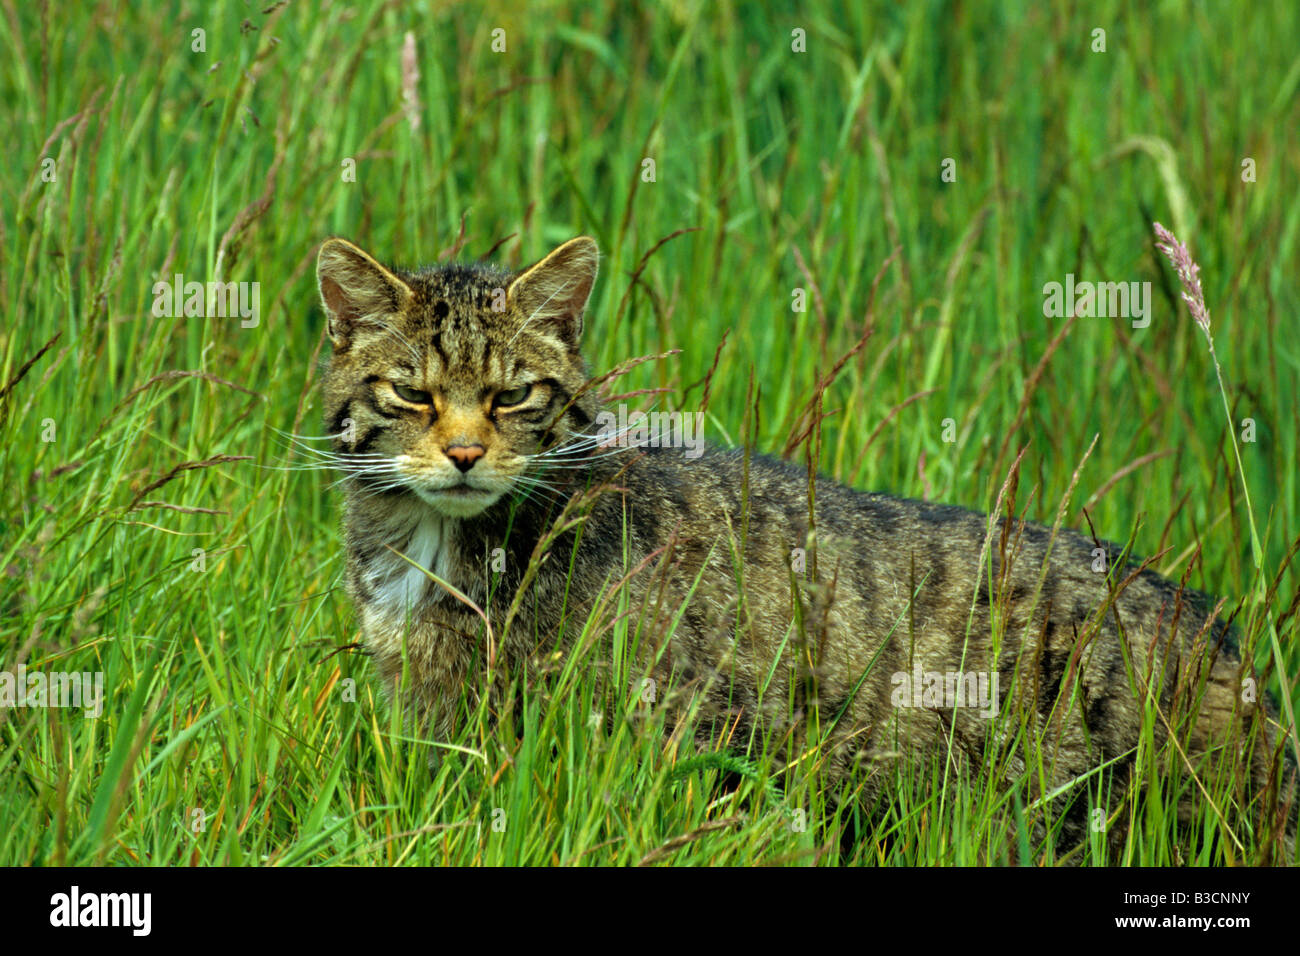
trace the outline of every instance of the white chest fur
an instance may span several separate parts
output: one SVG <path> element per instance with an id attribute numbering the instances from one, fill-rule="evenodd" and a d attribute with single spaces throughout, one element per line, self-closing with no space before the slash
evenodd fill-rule
<path id="1" fill-rule="evenodd" d="M 376 601 L 386 614 L 405 617 L 433 589 L 441 590 L 427 574 L 426 569 L 451 584 L 452 560 L 451 519 L 427 511 L 416 519 L 408 534 L 397 538 L 392 544 L 399 554 L 386 550 L 374 558 L 364 575 L 376 596 Z"/>

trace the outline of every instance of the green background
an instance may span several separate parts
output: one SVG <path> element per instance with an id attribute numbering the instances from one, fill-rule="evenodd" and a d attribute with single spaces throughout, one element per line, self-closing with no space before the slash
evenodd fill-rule
<path id="1" fill-rule="evenodd" d="M 0 0 L 5 161 L 0 234 L 0 667 L 104 672 L 108 701 L 99 721 L 65 710 L 0 710 L 0 863 L 217 863 L 1054 862 L 1055 850 L 1030 845 L 1021 798 L 989 787 L 944 788 L 941 765 L 899 782 L 899 803 L 854 846 L 836 839 L 841 820 L 807 779 L 770 787 L 764 758 L 731 767 L 740 785 L 718 787 L 727 760 L 692 758 L 630 719 L 593 729 L 580 680 L 532 697 L 519 734 L 475 728 L 433 781 L 380 700 L 340 584 L 339 503 L 328 473 L 278 469 L 304 462 L 275 430 L 318 436 L 323 321 L 314 283 L 314 252 L 324 236 L 343 235 L 397 266 L 485 255 L 521 267 L 578 233 L 599 241 L 602 269 L 587 320 L 587 353 L 599 372 L 631 357 L 681 350 L 629 373 L 627 389 L 662 388 L 661 407 L 699 410 L 709 367 L 708 440 L 788 454 L 825 379 L 820 468 L 856 486 L 989 509 L 1022 448 L 1016 510 L 1050 523 L 1078 472 L 1065 524 L 1124 542 L 1165 573 L 1230 600 L 1274 691 L 1282 687 L 1261 609 L 1271 608 L 1294 695 L 1298 416 L 1300 9 L 1296 5 L 999 3 L 811 4 L 658 3 L 639 10 L 587 4 L 42 5 Z M 1254 835 L 1227 837 L 1204 806 L 1190 855 L 1171 840 L 1173 794 L 1134 814 L 1121 861 L 1157 864 L 1254 860 Z M 1077 279 L 1152 283 L 1151 323 L 1043 316 L 1043 285 Z M 259 282 L 261 319 L 153 316 L 154 281 Z M 1153 219 L 1173 229 L 1199 262 L 1226 391 L 1152 236 Z M 419 79 L 404 78 L 403 41 L 410 31 Z M 1262 544 L 1262 573 L 1251 556 L 1252 515 Z M 1099 839 L 1085 860 L 1116 862 Z M 1179 773 L 1156 754 L 1152 775 Z"/>

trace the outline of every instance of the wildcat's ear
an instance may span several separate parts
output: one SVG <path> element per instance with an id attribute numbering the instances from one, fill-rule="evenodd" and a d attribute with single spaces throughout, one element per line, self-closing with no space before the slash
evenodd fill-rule
<path id="1" fill-rule="evenodd" d="M 507 301 L 525 316 L 530 327 L 540 326 L 553 328 L 568 347 L 576 349 L 581 341 L 583 314 L 596 279 L 599 255 L 596 243 L 591 237 L 581 236 L 564 243 L 536 264 L 526 269 L 513 280 L 507 292 Z"/>
<path id="2" fill-rule="evenodd" d="M 322 303 L 328 319 L 328 333 L 336 349 L 347 347 L 357 327 L 372 318 L 382 320 L 383 316 L 405 310 L 412 297 L 412 292 L 406 284 L 360 248 L 343 239 L 331 238 L 323 243 L 318 254 L 317 277 Z"/>

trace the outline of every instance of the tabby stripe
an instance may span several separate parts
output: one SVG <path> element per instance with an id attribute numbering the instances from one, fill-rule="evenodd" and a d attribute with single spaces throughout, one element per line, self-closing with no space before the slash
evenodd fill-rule
<path id="1" fill-rule="evenodd" d="M 368 451 L 372 446 L 376 438 L 381 434 L 382 429 L 375 428 L 368 431 L 360 440 L 353 444 L 351 451 L 354 453 L 362 453 Z"/>
<path id="2" fill-rule="evenodd" d="M 548 410 L 553 407 L 562 407 L 569 402 L 573 395 L 556 380 L 552 378 L 544 379 L 542 383 L 551 387 L 553 398 L 552 403 L 548 406 Z M 577 405 L 569 406 L 569 412 L 577 421 L 580 427 L 584 427 L 592 422 L 591 417 Z"/>
<path id="3" fill-rule="evenodd" d="M 547 379 L 539 383 L 550 387 L 550 396 L 546 404 L 536 409 L 534 413 L 522 417 L 528 424 L 536 424 L 548 419 L 551 415 L 553 409 L 563 406 L 568 400 L 568 394 L 554 379 Z"/>
<path id="4" fill-rule="evenodd" d="M 372 393 L 367 393 L 364 397 L 367 405 L 374 413 L 383 418 L 391 421 L 401 417 L 399 413 L 386 411 L 380 406 Z"/>
<path id="5" fill-rule="evenodd" d="M 432 348 L 437 354 L 444 368 L 450 367 L 449 358 L 442 345 L 442 329 L 440 328 L 432 334 L 430 342 Z"/>
<path id="6" fill-rule="evenodd" d="M 330 427 L 330 435 L 337 435 L 344 430 L 344 421 L 351 417 L 352 400 L 349 398 L 331 420 Z"/>

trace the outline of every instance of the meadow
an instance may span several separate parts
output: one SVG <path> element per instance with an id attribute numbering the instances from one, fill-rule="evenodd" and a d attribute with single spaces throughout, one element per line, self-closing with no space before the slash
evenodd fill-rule
<path id="1" fill-rule="evenodd" d="M 1297 441 L 1300 437 L 1300 203 L 1300 7 L 1285 5 L 1065 3 L 745 4 L 675 0 L 654 4 L 233 3 L 51 6 L 0 0 L 5 165 L 0 230 L 0 671 L 101 673 L 104 709 L 0 706 L 0 864 L 146 865 L 1253 864 L 1269 857 L 1269 839 L 1232 815 L 1229 784 L 1193 781 L 1175 752 L 1143 747 L 1118 849 L 1100 832 L 1072 853 L 1033 837 L 1044 813 L 1029 793 L 950 778 L 943 760 L 899 774 L 891 805 L 864 809 L 825 791 L 813 764 L 777 767 L 760 742 L 745 755 L 699 748 L 638 693 L 597 701 L 581 656 L 528 683 L 512 721 L 480 720 L 444 749 L 436 774 L 382 698 L 342 586 L 336 475 L 308 469 L 288 435 L 322 436 L 317 385 L 328 348 L 313 266 L 322 239 L 342 235 L 401 266 L 485 256 L 521 268 L 576 234 L 598 240 L 602 268 L 586 321 L 586 353 L 599 374 L 639 356 L 617 387 L 661 408 L 704 412 L 707 440 L 787 456 L 855 487 L 1016 514 L 1126 542 L 1161 572 L 1223 599 L 1279 713 L 1300 707 Z M 1066 281 L 1132 283 L 1149 290 L 1145 316 L 1053 316 L 1045 286 Z M 1216 361 L 1152 232 L 1157 220 L 1186 243 L 1200 266 Z M 213 309 L 215 283 L 244 283 L 246 311 Z M 633 627 L 613 594 L 605 621 L 616 644 Z M 1180 832 L 1174 805 L 1191 791 L 1197 820 Z"/>

